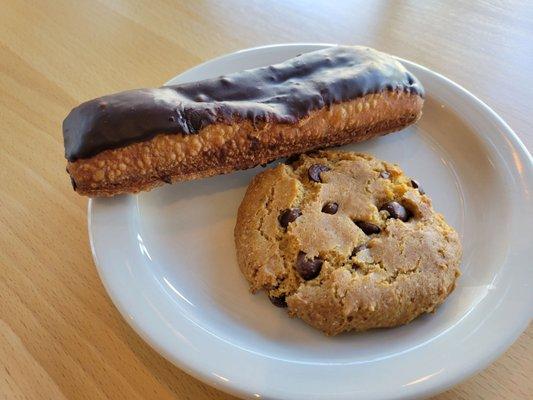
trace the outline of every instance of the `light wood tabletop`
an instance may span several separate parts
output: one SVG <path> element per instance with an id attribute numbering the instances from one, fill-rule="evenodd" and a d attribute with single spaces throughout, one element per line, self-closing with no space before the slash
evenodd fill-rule
<path id="1" fill-rule="evenodd" d="M 482 99 L 508 122 L 531 152 L 533 145 L 533 95 L 533 5 L 526 1 L 437 2 L 433 1 L 224 1 L 207 0 L 195 2 L 103 0 L 99 1 L 35 1 L 1 0 L 0 5 L 0 147 L 0 399 L 90 399 L 117 398 L 186 399 L 233 398 L 194 379 L 161 357 L 136 335 L 115 309 L 98 277 L 91 256 L 87 232 L 86 211 L 87 199 L 74 193 L 65 170 L 61 124 L 69 110 L 84 100 L 129 88 L 157 86 L 182 71 L 208 59 L 238 49 L 267 44 L 291 42 L 320 42 L 368 45 L 425 65 L 461 84 Z M 530 327 L 504 355 L 483 371 L 435 398 L 439 399 L 533 399 L 533 331 Z"/>

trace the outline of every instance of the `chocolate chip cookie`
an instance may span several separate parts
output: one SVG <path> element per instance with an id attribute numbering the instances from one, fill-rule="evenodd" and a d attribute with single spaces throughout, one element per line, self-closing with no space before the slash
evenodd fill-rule
<path id="1" fill-rule="evenodd" d="M 429 197 L 423 192 L 420 183 L 405 176 L 397 165 L 378 160 L 367 154 L 322 151 L 300 157 L 288 164 L 281 164 L 256 176 L 251 183 L 239 208 L 235 232 L 236 249 L 240 269 L 250 283 L 251 291 L 265 290 L 274 305 L 288 308 L 289 315 L 298 317 L 331 336 L 349 330 L 361 331 L 373 328 L 398 326 L 409 322 L 421 314 L 434 311 L 451 292 L 460 273 L 461 245 L 457 234 L 432 207 Z"/>

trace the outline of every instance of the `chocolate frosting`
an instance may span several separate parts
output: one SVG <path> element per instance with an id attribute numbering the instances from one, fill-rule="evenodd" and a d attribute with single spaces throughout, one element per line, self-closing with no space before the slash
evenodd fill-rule
<path id="1" fill-rule="evenodd" d="M 371 93 L 399 90 L 424 96 L 424 89 L 419 81 L 391 56 L 366 47 L 352 46 L 338 46 L 303 54 L 279 64 L 230 74 L 207 80 L 153 89 L 136 89 L 101 97 L 84 103 L 73 109 L 62 123 L 66 158 L 70 161 L 93 156 L 103 151 L 150 139 L 158 134 L 195 134 L 207 125 L 215 123 L 233 123 L 237 120 L 247 119 L 254 124 L 261 122 L 295 123 L 313 111 L 333 104 L 352 100 Z"/>

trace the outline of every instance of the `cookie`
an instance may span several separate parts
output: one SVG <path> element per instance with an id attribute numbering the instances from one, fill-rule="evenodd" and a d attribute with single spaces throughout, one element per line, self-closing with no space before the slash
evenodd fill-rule
<path id="1" fill-rule="evenodd" d="M 330 335 L 352 330 L 357 331 L 402 325 L 424 313 L 433 312 L 453 290 L 458 277 L 462 250 L 458 235 L 432 207 L 431 201 L 418 182 L 405 176 L 399 167 L 365 154 L 329 151 L 323 151 L 303 156 L 289 164 L 281 164 L 256 176 L 251 183 L 239 208 L 235 230 L 235 241 L 239 267 L 249 283 L 252 292 L 265 290 L 274 305 L 287 308 L 289 315 L 301 318 L 310 325 Z"/>

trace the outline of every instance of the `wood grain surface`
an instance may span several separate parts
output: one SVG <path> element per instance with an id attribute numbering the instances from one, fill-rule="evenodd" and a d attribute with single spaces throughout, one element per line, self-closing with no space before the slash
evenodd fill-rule
<path id="1" fill-rule="evenodd" d="M 0 0 L 0 399 L 190 399 L 233 398 L 194 379 L 166 361 L 141 340 L 123 320 L 108 297 L 98 277 L 91 258 L 86 227 L 86 199 L 74 194 L 64 168 L 61 122 L 71 108 L 82 101 L 108 93 L 135 87 L 158 86 L 181 71 L 213 57 L 245 47 L 284 42 L 324 42 L 369 45 L 427 66 L 460 83 L 496 110 L 514 129 L 531 151 L 533 147 L 532 123 L 533 105 L 533 3 L 514 1 L 445 2 L 429 1 L 202 1 L 192 2 L 107 0 L 103 1 L 34 1 Z M 530 327 L 502 357 L 482 372 L 442 394 L 435 399 L 533 399 L 533 331 Z"/>

